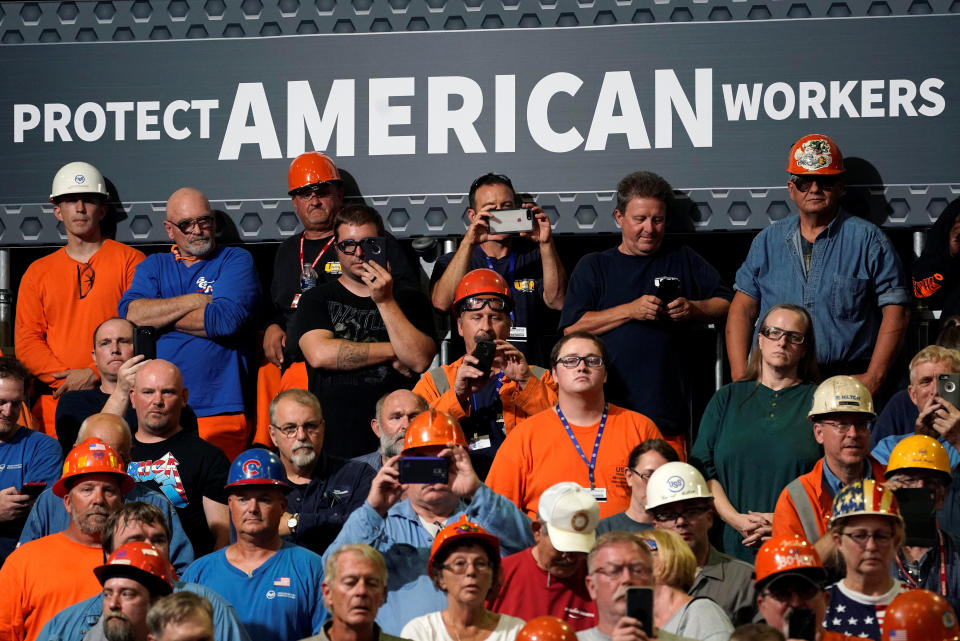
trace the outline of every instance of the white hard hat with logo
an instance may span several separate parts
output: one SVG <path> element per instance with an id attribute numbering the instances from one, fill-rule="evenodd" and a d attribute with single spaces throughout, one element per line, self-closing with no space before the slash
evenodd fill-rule
<path id="1" fill-rule="evenodd" d="M 58 197 L 70 194 L 94 193 L 107 197 L 108 193 L 103 175 L 97 168 L 86 162 L 77 161 L 66 164 L 58 170 L 53 179 L 50 199 L 53 203 Z"/>
<path id="2" fill-rule="evenodd" d="M 690 499 L 712 499 L 713 496 L 702 474 L 694 467 L 686 462 L 667 462 L 653 472 L 647 484 L 646 497 L 646 509 L 650 510 L 663 505 Z"/>
<path id="3" fill-rule="evenodd" d="M 812 406 L 808 414 L 808 419 L 813 419 L 819 415 L 834 413 L 851 413 L 868 414 L 872 419 L 876 416 L 871 394 L 864 384 L 852 376 L 838 375 L 827 379 L 818 386 L 814 393 Z"/>

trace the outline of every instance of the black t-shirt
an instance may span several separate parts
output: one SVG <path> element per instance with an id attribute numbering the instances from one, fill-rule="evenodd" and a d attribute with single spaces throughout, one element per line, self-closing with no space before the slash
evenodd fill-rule
<path id="1" fill-rule="evenodd" d="M 82 422 L 91 415 L 101 412 L 110 395 L 101 391 L 99 387 L 86 390 L 78 390 L 66 392 L 59 400 L 55 415 L 55 421 L 57 437 L 65 456 L 74 446 Z M 197 418 L 194 412 L 189 406 L 185 406 L 181 413 L 181 425 L 185 431 L 197 432 Z M 133 407 L 129 406 L 123 417 L 132 431 L 136 432 L 138 428 L 138 418 Z"/>
<path id="2" fill-rule="evenodd" d="M 185 531 L 192 544 L 197 558 L 212 551 L 214 540 L 208 526 L 203 507 L 202 497 L 225 504 L 227 494 L 225 488 L 230 463 L 221 450 L 200 438 L 198 434 L 182 430 L 165 440 L 157 443 L 143 443 L 134 438 L 133 443 L 132 461 L 128 467 L 128 472 L 135 480 L 163 493 L 174 504 Z"/>
<path id="3" fill-rule="evenodd" d="M 285 330 L 291 327 L 301 289 L 300 239 L 304 237 L 302 233 L 283 241 L 278 248 L 275 258 L 271 287 L 272 312 L 270 322 L 275 323 Z M 342 272 L 333 242 L 328 243 L 332 237 L 315 240 L 303 239 L 303 262 L 309 265 L 316 264 L 313 268 L 317 275 L 317 285 L 337 279 Z M 395 283 L 399 282 L 408 287 L 419 288 L 419 274 L 412 266 L 396 238 L 388 234 L 386 238 L 387 258 Z M 284 365 L 303 360 L 295 340 L 287 340 Z M 326 247 L 322 255 L 317 261 L 318 253 Z"/>
<path id="4" fill-rule="evenodd" d="M 510 287 L 515 308 L 513 313 L 511 334 L 509 341 L 522 351 L 531 364 L 545 365 L 548 360 L 549 352 L 559 335 L 556 329 L 559 315 L 555 310 L 549 309 L 543 301 L 543 271 L 539 247 L 535 243 L 522 238 L 512 240 L 511 251 L 501 259 L 489 258 L 478 245 L 471 253 L 468 270 L 491 268 L 506 279 Z M 454 312 L 452 319 L 450 357 L 452 361 L 464 354 L 465 345 L 456 328 L 456 317 Z M 454 256 L 452 252 L 439 257 L 431 276 L 431 288 L 442 276 Z"/>
<path id="5" fill-rule="evenodd" d="M 352 458 L 377 449 L 379 442 L 369 426 L 377 401 L 382 395 L 398 389 L 412 389 L 420 375 L 404 376 L 389 363 L 385 363 L 347 371 L 317 369 L 307 365 L 309 388 L 320 400 L 326 423 L 326 433 L 323 448 L 326 453 L 343 458 Z M 294 324 L 296 329 L 293 334 L 297 342 L 307 332 L 319 329 L 330 331 L 335 338 L 358 343 L 389 342 L 389 336 L 375 303 L 368 297 L 360 297 L 350 292 L 338 281 L 331 281 L 310 290 L 301 297 Z M 432 309 L 425 295 L 413 289 L 395 289 L 394 297 L 401 310 L 414 327 L 430 337 L 434 336 Z"/>

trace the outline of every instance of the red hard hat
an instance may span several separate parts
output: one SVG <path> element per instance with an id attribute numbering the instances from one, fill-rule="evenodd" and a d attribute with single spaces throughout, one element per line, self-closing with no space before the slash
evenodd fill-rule
<path id="1" fill-rule="evenodd" d="M 960 641 L 960 633 L 955 612 L 944 598 L 930 591 L 922 589 L 913 589 L 900 594 L 887 606 L 882 628 L 881 641 L 915 640 L 930 641 Z"/>
<path id="2" fill-rule="evenodd" d="M 328 182 L 342 182 L 338 169 L 332 160 L 323 153 L 312 151 L 300 155 L 291 163 L 288 173 L 288 193 L 292 196 L 294 191 L 303 187 Z"/>
<path id="3" fill-rule="evenodd" d="M 403 452 L 418 448 L 432 446 L 444 446 L 448 443 L 453 442 L 464 447 L 468 445 L 459 423 L 451 416 L 443 412 L 431 408 L 414 417 L 410 422 L 405 433 Z"/>
<path id="4" fill-rule="evenodd" d="M 786 171 L 791 174 L 831 175 L 845 172 L 842 152 L 831 138 L 822 134 L 810 134 L 799 139 L 791 148 Z"/>
<path id="5" fill-rule="evenodd" d="M 63 465 L 61 478 L 57 480 L 52 489 L 55 495 L 62 498 L 68 493 L 67 484 L 68 479 L 87 474 L 102 473 L 110 473 L 118 476 L 121 487 L 121 492 L 125 494 L 134 488 L 135 482 L 125 471 L 123 462 L 113 448 L 97 438 L 89 438 L 74 447 L 68 454 Z"/>
<path id="6" fill-rule="evenodd" d="M 455 311 L 462 300 L 473 296 L 494 295 L 503 298 L 512 305 L 512 301 L 509 284 L 500 274 L 491 269 L 483 268 L 468 272 L 459 282 L 455 291 L 454 306 Z"/>
<path id="7" fill-rule="evenodd" d="M 758 552 L 755 562 L 755 580 L 757 585 L 774 576 L 792 573 L 801 575 L 819 584 L 826 579 L 826 573 L 818 554 L 812 544 L 797 535 L 772 537 L 763 544 Z"/>
<path id="8" fill-rule="evenodd" d="M 569 624 L 553 616 L 541 616 L 530 620 L 523 626 L 517 635 L 516 641 L 577 641 L 576 632 Z"/>
<path id="9" fill-rule="evenodd" d="M 474 539 L 479 542 L 489 544 L 499 558 L 500 543 L 498 537 L 488 532 L 481 526 L 468 520 L 465 513 L 458 520 L 444 527 L 437 535 L 432 545 L 427 567 L 427 575 L 432 577 L 432 568 L 434 560 L 439 551 L 445 546 L 464 539 Z"/>
<path id="10" fill-rule="evenodd" d="M 144 585 L 154 594 L 166 595 L 172 593 L 174 580 L 172 566 L 163 554 L 150 543 L 139 541 L 132 541 L 121 546 L 112 553 L 105 564 L 94 568 L 94 572 L 101 585 L 111 578 L 118 577 L 128 578 Z"/>

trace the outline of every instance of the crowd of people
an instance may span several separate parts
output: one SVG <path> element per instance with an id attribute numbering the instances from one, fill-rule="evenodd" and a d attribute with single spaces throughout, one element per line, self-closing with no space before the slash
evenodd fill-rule
<path id="1" fill-rule="evenodd" d="M 844 157 L 833 139 L 816 133 L 794 142 L 787 159 L 787 190 L 798 211 L 758 233 L 731 287 L 708 261 L 665 231 L 675 198 L 669 183 L 652 172 L 632 172 L 617 184 L 615 218 L 622 232 L 616 247 L 581 256 L 568 276 L 543 209 L 520 198 L 508 176 L 488 173 L 469 185 L 466 232 L 455 250 L 439 258 L 427 277 L 370 206 L 346 201 L 335 161 L 318 152 L 303 153 L 289 166 L 288 193 L 304 229 L 280 244 L 263 301 L 254 260 L 245 249 L 217 244 L 217 216 L 203 192 L 187 186 L 169 196 L 163 224 L 174 246 L 149 256 L 103 236 L 109 195 L 103 175 L 88 162 L 67 163 L 53 177 L 50 201 L 67 237 L 66 246 L 30 265 L 19 285 L 13 355 L 0 357 L 0 641 L 651 641 L 960 639 L 955 613 L 960 601 L 960 322 L 945 319 L 939 338 L 912 356 L 906 390 L 887 390 L 915 301 L 958 312 L 960 222 L 952 205 L 934 226 L 910 283 L 885 232 L 840 207 L 845 187 Z M 700 417 L 690 409 L 690 364 L 680 357 L 699 323 L 724 323 L 731 382 L 717 391 Z M 500 212 L 527 209 L 530 230 L 496 234 Z M 447 363 L 438 362 L 437 326 L 449 323 L 454 338 Z"/>

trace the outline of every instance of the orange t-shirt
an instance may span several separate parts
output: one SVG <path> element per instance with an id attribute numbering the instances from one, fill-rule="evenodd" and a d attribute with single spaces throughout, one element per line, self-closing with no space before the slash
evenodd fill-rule
<path id="1" fill-rule="evenodd" d="M 64 248 L 33 262 L 26 271 L 20 283 L 16 307 L 15 334 L 16 356 L 36 376 L 46 384 L 56 387 L 60 384 L 51 375 L 56 372 L 76 368 L 93 367 L 91 352 L 93 344 L 93 332 L 102 321 L 117 316 L 117 304 L 132 281 L 136 266 L 145 257 L 142 252 L 108 238 L 87 263 L 88 267 L 70 257 Z"/>
<path id="2" fill-rule="evenodd" d="M 497 453 L 485 483 L 494 491 L 511 500 L 535 519 L 541 494 L 554 484 L 565 481 L 575 482 L 586 488 L 590 487 L 588 467 L 575 448 L 554 409 L 550 408 L 536 414 L 519 424 L 507 437 Z M 629 453 L 644 440 L 663 437 L 655 424 L 646 416 L 611 404 L 597 456 L 594 487 L 606 489 L 606 500 L 599 503 L 601 518 L 626 510 L 630 500 L 630 491 L 625 476 Z M 589 426 L 569 425 L 586 457 L 591 458 L 600 421 Z"/>
<path id="3" fill-rule="evenodd" d="M 72 541 L 62 532 L 26 543 L 10 554 L 0 570 L 0 641 L 33 641 L 48 620 L 65 608 L 95 595 L 102 589 L 92 569 L 105 563 L 101 547 L 89 547 Z"/>

